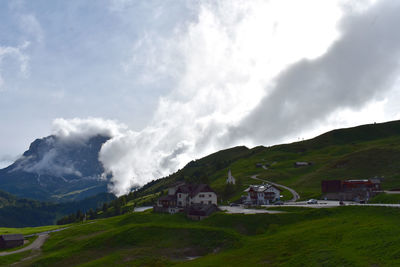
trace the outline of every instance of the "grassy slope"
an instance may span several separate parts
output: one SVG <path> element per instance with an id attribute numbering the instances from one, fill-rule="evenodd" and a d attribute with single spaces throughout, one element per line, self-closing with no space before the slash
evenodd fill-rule
<path id="1" fill-rule="evenodd" d="M 195 256 L 210 253 L 215 249 L 222 250 L 235 246 L 239 239 L 238 235 L 230 230 L 206 226 L 188 220 L 181 214 L 171 216 L 164 214 L 141 213 L 125 215 L 96 221 L 95 223 L 78 226 L 54 234 L 46 243 L 43 249 L 43 254 L 40 258 L 35 260 L 35 264 L 42 266 L 53 266 L 56 262 L 58 266 L 68 266 L 85 263 L 89 266 L 108 265 L 115 262 L 123 263 L 130 262 L 138 265 L 158 263 L 168 264 L 172 261 L 184 259 L 188 256 Z"/>
<path id="2" fill-rule="evenodd" d="M 382 193 L 384 194 L 379 194 L 372 198 L 369 202 L 370 203 L 384 203 L 389 204 L 387 203 L 394 204 L 400 204 L 400 194 L 390 194 Z"/>
<path id="3" fill-rule="evenodd" d="M 226 200 L 234 201 L 238 199 L 248 184 L 260 183 L 249 178 L 252 174 L 259 174 L 259 177 L 292 187 L 298 191 L 303 199 L 314 197 L 319 197 L 321 193 L 320 188 L 321 181 L 325 179 L 364 179 L 376 176 L 384 176 L 385 180 L 383 184 L 384 189 L 400 188 L 400 131 L 400 121 L 386 123 L 366 125 L 345 129 L 335 130 L 309 140 L 270 147 L 257 147 L 250 149 L 239 147 L 220 151 L 186 165 L 183 169 L 168 177 L 154 181 L 138 191 L 141 196 L 158 192 L 166 188 L 175 181 L 207 182 Z M 240 185 L 235 188 L 235 192 L 225 195 L 225 181 L 229 167 L 236 179 L 240 180 Z M 297 168 L 293 167 L 296 161 L 304 161 L 313 162 L 312 166 Z M 273 163 L 268 170 L 256 167 L 256 163 Z"/>
<path id="4" fill-rule="evenodd" d="M 400 240 L 393 234 L 399 232 L 396 223 L 400 216 L 398 210 L 387 208 L 373 208 L 365 207 L 361 208 L 348 207 L 339 209 L 310 211 L 306 212 L 310 217 L 288 223 L 284 221 L 279 224 L 270 224 L 265 233 L 244 240 L 243 245 L 240 249 L 232 250 L 219 254 L 207 256 L 194 262 L 183 264 L 190 266 L 216 266 L 228 263 L 233 266 L 257 265 L 302 266 L 396 266 L 400 264 Z M 283 218 L 288 215 L 279 215 Z"/>
<path id="5" fill-rule="evenodd" d="M 390 266 L 400 265 L 400 229 L 398 225 L 400 214 L 398 209 L 378 207 L 340 207 L 329 209 L 306 209 L 297 208 L 281 214 L 233 215 L 218 213 L 201 222 L 190 221 L 180 214 L 172 215 L 145 213 L 130 214 L 97 221 L 94 223 L 76 226 L 58 233 L 53 233 L 45 245 L 41 256 L 25 263 L 34 266 L 98 266 L 163 266 L 170 265 L 205 266 L 258 266 L 262 265 L 281 266 Z M 186 256 L 204 256 L 188 262 Z"/>

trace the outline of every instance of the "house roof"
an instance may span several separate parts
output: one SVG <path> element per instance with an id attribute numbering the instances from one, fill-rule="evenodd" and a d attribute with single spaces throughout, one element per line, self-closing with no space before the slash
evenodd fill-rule
<path id="1" fill-rule="evenodd" d="M 193 197 L 202 192 L 215 192 L 210 186 L 206 184 L 202 184 L 194 185 L 184 184 L 186 185 L 179 186 L 178 190 L 177 188 L 177 193 L 185 193 L 190 194 L 191 197 Z"/>
<path id="2" fill-rule="evenodd" d="M 272 185 L 268 184 L 264 184 L 262 185 L 250 185 L 245 191 L 245 192 L 249 192 L 250 190 L 254 190 L 256 192 L 263 192 L 270 188 L 272 188 L 272 187 L 280 191 L 282 191 L 282 190 Z"/>
<path id="3" fill-rule="evenodd" d="M 192 186 L 187 184 L 186 184 L 179 186 L 176 192 L 179 193 L 190 193 L 192 190 Z"/>
<path id="4" fill-rule="evenodd" d="M 195 185 L 193 189 L 192 188 L 191 197 L 193 197 L 202 192 L 212 192 L 216 193 L 215 192 L 211 187 L 206 184 L 198 184 L 200 185 Z"/>
<path id="5" fill-rule="evenodd" d="M 21 234 L 10 234 L 6 235 L 2 235 L 1 234 L 0 239 L 3 239 L 5 241 L 9 241 L 24 240 L 24 236 Z"/>

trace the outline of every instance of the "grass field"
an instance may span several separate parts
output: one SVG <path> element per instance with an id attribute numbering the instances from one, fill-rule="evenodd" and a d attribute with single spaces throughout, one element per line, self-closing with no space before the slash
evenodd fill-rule
<path id="1" fill-rule="evenodd" d="M 93 223 L 76 225 L 61 232 L 53 233 L 44 246 L 41 255 L 23 263 L 28 266 L 151 266 L 272 266 L 395 266 L 400 264 L 400 229 L 398 225 L 400 218 L 400 210 L 395 208 L 373 207 L 346 207 L 326 209 L 292 208 L 285 209 L 286 213 L 276 214 L 236 215 L 217 213 L 200 222 L 189 220 L 181 214 L 172 215 L 164 214 L 154 214 L 150 212 L 134 213 L 111 218 L 98 220 Z M 8 257 L 2 257 L 0 262 L 12 262 Z M 15 262 L 22 258 L 14 255 Z M 190 257 L 199 257 L 190 261 Z M 284 209 L 282 206 L 275 209 Z"/>
<path id="2" fill-rule="evenodd" d="M 391 194 L 383 193 L 377 195 L 370 200 L 369 203 L 376 203 L 393 204 L 399 204 L 400 202 L 400 194 Z"/>

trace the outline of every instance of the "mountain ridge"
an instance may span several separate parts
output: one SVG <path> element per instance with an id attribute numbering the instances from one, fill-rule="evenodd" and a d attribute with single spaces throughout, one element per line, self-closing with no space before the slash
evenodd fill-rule
<path id="1" fill-rule="evenodd" d="M 92 195 L 103 192 L 107 192 L 107 180 L 103 179 L 102 175 L 104 171 L 102 164 L 98 159 L 98 155 L 102 145 L 109 139 L 109 137 L 98 135 L 92 137 L 85 141 L 79 140 L 70 140 L 66 141 L 56 136 L 52 135 L 33 141 L 30 145 L 28 150 L 23 153 L 23 156 L 18 159 L 12 164 L 5 168 L 0 170 L 0 188 L 16 196 L 44 201 L 63 202 L 63 201 L 80 200 Z"/>
<path id="2" fill-rule="evenodd" d="M 320 197 L 320 182 L 324 179 L 345 179 L 349 178 L 360 179 L 371 178 L 375 176 L 382 176 L 386 178 L 383 185 L 386 189 L 395 188 L 400 188 L 400 167 L 394 163 L 400 159 L 400 120 L 381 123 L 375 123 L 346 128 L 332 130 L 307 140 L 265 147 L 259 146 L 249 149 L 241 146 L 240 153 L 236 151 L 239 147 L 219 151 L 197 160 L 189 162 L 185 167 L 173 174 L 150 182 L 137 191 L 137 195 L 143 196 L 160 192 L 176 181 L 199 182 L 208 182 L 223 198 L 235 201 L 239 198 L 245 186 L 254 182 L 249 176 L 259 174 L 261 178 L 293 187 L 298 190 L 303 198 Z M 237 188 L 234 194 L 226 194 L 226 180 L 228 169 L 232 169 L 232 174 L 239 180 L 242 186 Z M 307 161 L 313 163 L 308 168 L 294 168 L 295 161 Z M 267 169 L 260 168 L 258 163 L 268 165 Z M 207 175 L 207 179 L 200 179 Z"/>

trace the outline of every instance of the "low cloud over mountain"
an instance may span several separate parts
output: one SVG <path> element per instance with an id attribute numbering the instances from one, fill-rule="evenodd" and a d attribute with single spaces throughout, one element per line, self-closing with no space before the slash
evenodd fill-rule
<path id="1" fill-rule="evenodd" d="M 60 143 L 33 165 L 19 164 L 27 171 L 48 175 L 49 171 L 64 175 L 85 176 L 75 163 L 57 161 L 64 145 L 81 144 L 96 136 L 106 136 L 110 138 L 102 144 L 98 157 L 104 172 L 102 177 L 109 177 L 108 189 L 118 195 L 126 193 L 133 187 L 172 173 L 190 161 L 221 149 L 237 145 L 269 145 L 311 136 L 333 128 L 378 121 L 397 119 L 400 115 L 398 86 L 400 51 L 400 36 L 395 30 L 399 22 L 400 3 L 393 1 L 320 1 L 316 0 L 298 1 L 204 1 L 191 5 L 186 2 L 170 6 L 156 1 L 147 1 L 144 6 L 131 1 L 114 1 L 107 14 L 126 27 L 132 18 L 138 18 L 138 10 L 147 12 L 141 30 L 133 29 L 135 39 L 118 42 L 118 48 L 111 51 L 122 52 L 123 62 L 97 65 L 110 67 L 101 73 L 88 71 L 91 67 L 84 68 L 95 78 L 73 83 L 73 103 L 86 111 L 81 114 L 71 112 L 57 117 L 79 117 L 74 119 L 58 119 L 54 121 L 53 134 Z M 108 49 L 86 49 L 82 55 L 91 55 L 89 62 L 109 57 L 89 54 L 94 51 L 107 53 Z M 86 95 L 91 87 L 97 89 L 92 97 Z M 98 118 L 78 119 L 94 113 Z M 99 118 L 116 118 L 124 123 Z M 83 101 L 101 98 L 102 102 Z M 170 16 L 176 12 L 185 16 Z M 114 78 L 100 84 L 107 77 Z M 106 42 L 92 42 L 98 44 L 110 44 Z M 130 44 L 128 49 L 121 45 Z"/>

